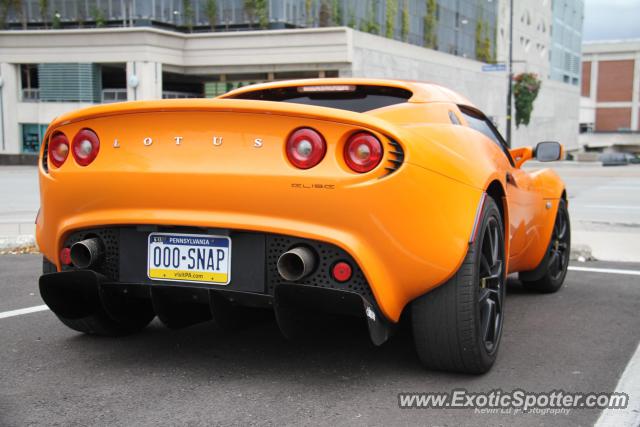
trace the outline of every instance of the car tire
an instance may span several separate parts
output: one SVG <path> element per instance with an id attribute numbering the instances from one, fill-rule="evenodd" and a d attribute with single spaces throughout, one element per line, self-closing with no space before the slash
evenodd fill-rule
<path id="1" fill-rule="evenodd" d="M 519 275 L 520 280 L 524 287 L 530 290 L 542 293 L 553 293 L 558 291 L 561 287 L 565 279 L 570 257 L 571 233 L 569 216 L 566 201 L 561 199 L 559 203 L 553 230 L 547 250 L 541 264 L 535 270 L 542 272 L 533 280 L 529 279 L 530 275 L 523 273 Z"/>
<path id="2" fill-rule="evenodd" d="M 460 268 L 447 282 L 413 301 L 410 308 L 414 340 L 419 359 L 429 369 L 472 374 L 479 374 L 487 372 L 495 361 L 502 333 L 505 292 L 506 286 L 504 229 L 501 215 L 495 200 L 487 196 L 484 204 L 476 238 L 469 246 L 467 254 Z"/>

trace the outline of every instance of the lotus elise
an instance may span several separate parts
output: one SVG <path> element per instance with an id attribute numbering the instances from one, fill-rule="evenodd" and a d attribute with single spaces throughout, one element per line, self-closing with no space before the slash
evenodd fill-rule
<path id="1" fill-rule="evenodd" d="M 41 209 L 37 218 L 37 241 L 45 259 L 39 286 L 43 299 L 64 325 L 83 333 L 112 336 L 136 332 L 157 318 L 168 327 L 177 328 L 208 320 L 231 329 L 260 308 L 273 310 L 279 328 L 288 339 L 305 333 L 305 321 L 310 312 L 335 312 L 362 317 L 374 344 L 383 345 L 402 320 L 410 324 L 418 356 L 426 368 L 471 373 L 487 372 L 496 359 L 505 320 L 506 275 L 517 272 L 524 286 L 540 292 L 555 292 L 561 287 L 567 270 L 571 242 L 565 185 L 551 169 L 522 170 L 526 160 L 551 161 L 560 159 L 564 151 L 558 142 L 541 142 L 535 147 L 509 148 L 491 120 L 463 96 L 438 85 L 403 81 L 341 78 L 274 82 L 243 87 L 213 99 L 145 101 L 95 106 L 64 115 L 51 122 L 44 138 L 39 163 Z"/>

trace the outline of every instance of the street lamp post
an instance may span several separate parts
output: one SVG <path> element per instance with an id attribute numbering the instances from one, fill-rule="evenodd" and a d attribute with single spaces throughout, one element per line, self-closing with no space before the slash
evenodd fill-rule
<path id="1" fill-rule="evenodd" d="M 509 147 L 511 147 L 512 139 L 511 141 L 512 121 L 512 92 L 513 70 L 513 1 L 514 0 L 510 0 L 509 23 L 509 35 L 508 72 L 508 88 L 507 99 L 506 122 L 506 141 Z"/>

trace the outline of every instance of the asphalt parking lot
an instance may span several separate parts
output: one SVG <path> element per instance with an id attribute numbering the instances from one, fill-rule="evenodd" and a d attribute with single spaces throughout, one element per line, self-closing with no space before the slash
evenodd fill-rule
<path id="1" fill-rule="evenodd" d="M 402 331 L 379 349 L 370 344 L 364 325 L 356 319 L 330 323 L 325 330 L 299 342 L 285 342 L 272 319 L 234 334 L 219 333 L 211 324 L 202 324 L 178 331 L 166 329 L 155 321 L 144 332 L 124 338 L 113 339 L 84 336 L 67 329 L 47 310 L 2 318 L 4 312 L 43 304 L 36 289 L 41 263 L 39 255 L 1 255 L 0 261 L 0 426 L 44 425 L 310 425 L 506 425 L 592 425 L 601 413 L 597 410 L 575 409 L 564 415 L 510 414 L 477 414 L 471 409 L 399 409 L 398 392 L 450 391 L 462 388 L 477 391 L 522 389 L 537 392 L 559 389 L 576 392 L 613 391 L 640 339 L 640 275 L 570 270 L 564 287 L 558 294 L 542 295 L 526 292 L 516 280 L 511 280 L 507 300 L 507 317 L 500 354 L 494 369 L 484 376 L 467 376 L 425 371 L 418 363 L 408 331 Z M 575 264 L 582 268 L 622 269 L 640 271 L 640 265 L 596 262 Z"/>

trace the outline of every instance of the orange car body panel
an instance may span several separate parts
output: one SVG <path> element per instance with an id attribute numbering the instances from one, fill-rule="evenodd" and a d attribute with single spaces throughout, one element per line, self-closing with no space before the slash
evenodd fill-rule
<path id="1" fill-rule="evenodd" d="M 288 103 L 229 99 L 144 101 L 96 106 L 59 117 L 49 126 L 45 141 L 55 132 L 62 132 L 70 139 L 85 126 L 95 131 L 101 140 L 99 156 L 87 167 L 77 165 L 71 155 L 60 168 L 40 166 L 41 210 L 37 220 L 37 240 L 43 254 L 60 268 L 59 254 L 63 240 L 76 229 L 114 225 L 176 225 L 245 230 L 285 234 L 329 242 L 346 250 L 362 268 L 379 306 L 387 318 L 396 322 L 408 302 L 444 282 L 455 273 L 465 256 L 483 193 L 494 180 L 505 190 L 510 253 L 509 272 L 533 269 L 540 262 L 548 245 L 557 207 L 564 187 L 558 176 L 546 169 L 532 174 L 511 166 L 503 152 L 485 136 L 468 127 L 450 125 L 449 112 L 460 114 L 457 105 L 470 105 L 469 101 L 449 90 L 430 84 L 368 79 L 318 79 L 294 84 L 357 84 L 395 86 L 412 91 L 414 96 L 405 103 L 363 113 Z M 328 146 L 326 156 L 318 166 L 307 170 L 297 169 L 288 162 L 284 147 L 287 136 L 299 126 L 312 127 L 324 135 Z M 359 130 L 371 131 L 385 144 L 385 156 L 380 166 L 365 175 L 351 172 L 341 156 L 347 137 Z M 406 155 L 400 169 L 386 176 L 390 138 L 401 144 Z M 293 82 L 279 82 L 239 89 L 230 95 L 262 87 L 287 86 Z M 517 188 L 506 182 L 507 172 L 513 175 Z M 214 136 L 224 139 L 221 145 L 211 143 Z M 255 139 L 263 141 L 260 147 L 255 146 Z"/>

